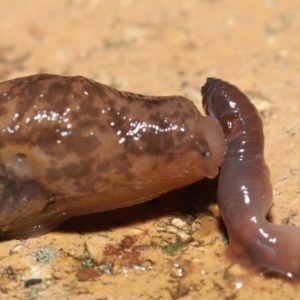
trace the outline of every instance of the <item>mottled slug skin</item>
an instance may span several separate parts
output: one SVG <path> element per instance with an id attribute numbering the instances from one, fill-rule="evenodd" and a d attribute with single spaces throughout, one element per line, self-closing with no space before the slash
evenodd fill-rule
<path id="1" fill-rule="evenodd" d="M 69 217 L 108 210 L 135 204 L 154 198 L 167 191 L 195 182 L 204 177 L 214 177 L 223 158 L 225 146 L 223 130 L 213 118 L 201 116 L 194 104 L 189 100 L 181 96 L 159 97 L 151 97 L 120 91 L 80 76 L 74 77 L 41 74 L 0 82 L 0 238 L 23 238 L 48 232 Z"/>

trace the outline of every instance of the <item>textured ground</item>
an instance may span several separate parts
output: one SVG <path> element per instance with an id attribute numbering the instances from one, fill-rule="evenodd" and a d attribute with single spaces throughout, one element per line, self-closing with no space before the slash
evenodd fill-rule
<path id="1" fill-rule="evenodd" d="M 33 1 L 7 0 L 0 3 L 0 80 L 42 72 L 70 75 L 83 75 L 124 90 L 159 95 L 181 94 L 191 98 L 201 107 L 199 89 L 207 77 L 215 76 L 234 83 L 249 95 L 261 112 L 265 124 L 266 156 L 271 171 L 274 190 L 274 203 L 270 215 L 273 222 L 300 226 L 300 187 L 299 140 L 300 120 L 300 38 L 299 1 L 295 0 L 184 0 L 145 1 L 133 0 L 55 0 Z M 227 244 L 217 205 L 213 204 L 215 183 L 205 182 L 198 185 L 166 195 L 157 200 L 135 207 L 72 220 L 61 229 L 38 238 L 0 242 L 0 299 L 201 299 L 251 299 L 258 295 L 263 299 L 296 299 L 300 289 L 283 278 L 263 277 L 235 264 L 226 255 Z M 33 278 L 37 281 L 26 281 Z"/>

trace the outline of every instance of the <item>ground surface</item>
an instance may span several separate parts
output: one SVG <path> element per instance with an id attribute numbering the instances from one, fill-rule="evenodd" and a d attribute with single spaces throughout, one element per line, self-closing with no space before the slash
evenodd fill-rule
<path id="1" fill-rule="evenodd" d="M 215 76 L 231 82 L 247 93 L 256 104 L 263 117 L 266 137 L 266 159 L 271 170 L 274 192 L 274 204 L 269 214 L 273 222 L 300 226 L 300 187 L 299 183 L 300 171 L 299 156 L 300 100 L 300 3 L 296 0 L 250 0 L 244 1 L 222 0 L 154 0 L 150 1 L 128 0 L 60 0 L 28 1 L 6 0 L 0 2 L 0 80 L 44 72 L 66 75 L 83 75 L 119 88 L 140 93 L 161 95 L 180 94 L 191 98 L 201 107 L 199 89 L 207 77 Z M 200 299 L 252 299 L 258 296 L 262 299 L 296 299 L 300 289 L 283 278 L 263 277 L 233 263 L 228 257 L 225 231 L 220 222 L 218 207 L 213 203 L 215 184 L 206 182 L 181 191 L 174 192 L 157 200 L 135 207 L 72 220 L 61 229 L 38 238 L 0 242 L 0 299 L 7 299 Z M 36 282 L 25 281 L 34 278 Z"/>

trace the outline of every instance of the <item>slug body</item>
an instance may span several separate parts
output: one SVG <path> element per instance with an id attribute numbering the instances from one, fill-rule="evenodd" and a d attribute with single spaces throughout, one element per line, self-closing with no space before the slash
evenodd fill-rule
<path id="1" fill-rule="evenodd" d="M 165 192 L 195 182 L 204 177 L 214 177 L 223 158 L 225 147 L 224 133 L 218 123 L 213 118 L 201 116 L 196 107 L 190 100 L 180 96 L 160 97 L 153 97 L 118 91 L 110 87 L 82 77 L 66 77 L 54 75 L 41 74 L 0 82 L 0 238 L 23 238 L 48 232 L 65 220 L 73 216 L 103 211 L 131 205 L 152 199 Z"/>
<path id="2" fill-rule="evenodd" d="M 221 166 L 218 188 L 218 202 L 229 236 L 231 249 L 238 258 L 249 259 L 258 265 L 270 271 L 280 273 L 292 278 L 300 278 L 300 229 L 290 226 L 270 224 L 266 219 L 266 215 L 271 205 L 272 199 L 272 188 L 270 180 L 270 173 L 264 159 L 264 138 L 262 121 L 255 107 L 246 96 L 238 88 L 224 81 L 212 78 L 207 80 L 202 89 L 203 103 L 207 113 L 218 120 L 224 131 L 227 142 L 226 154 Z"/>

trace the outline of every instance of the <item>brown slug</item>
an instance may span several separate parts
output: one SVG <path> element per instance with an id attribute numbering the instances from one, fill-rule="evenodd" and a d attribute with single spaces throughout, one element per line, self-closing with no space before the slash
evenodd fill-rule
<path id="1" fill-rule="evenodd" d="M 63 221 L 73 216 L 103 211 L 136 204 L 152 199 L 163 193 L 195 182 L 204 177 L 215 177 L 224 155 L 225 149 L 224 134 L 216 119 L 202 116 L 191 101 L 181 96 L 153 97 L 120 91 L 80 76 L 69 77 L 41 74 L 5 81 L 0 84 L 0 238 L 24 238 L 45 233 L 53 229 Z"/>

